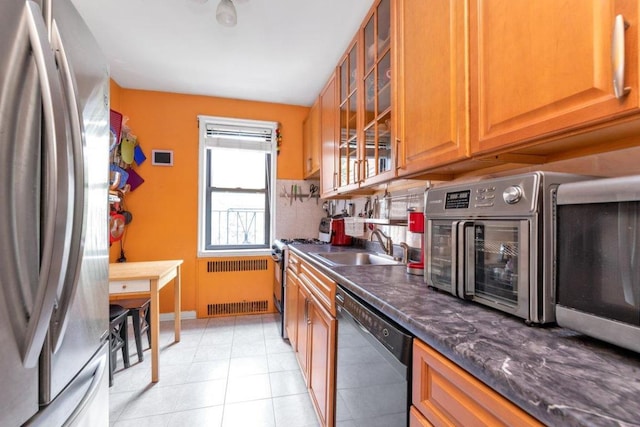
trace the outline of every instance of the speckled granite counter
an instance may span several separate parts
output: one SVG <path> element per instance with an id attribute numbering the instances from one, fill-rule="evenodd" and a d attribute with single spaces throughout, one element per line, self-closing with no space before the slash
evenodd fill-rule
<path id="1" fill-rule="evenodd" d="M 545 424 L 552 426 L 640 426 L 640 355 L 612 346 L 560 327 L 528 327 L 522 320 L 474 303 L 458 299 L 450 295 L 428 288 L 421 277 L 406 274 L 404 266 L 386 266 L 380 265 L 327 267 L 306 254 L 312 252 L 354 250 L 349 248 L 311 245 L 294 245 L 292 250 L 314 264 L 326 274 L 450 359 L 464 369 Z"/>

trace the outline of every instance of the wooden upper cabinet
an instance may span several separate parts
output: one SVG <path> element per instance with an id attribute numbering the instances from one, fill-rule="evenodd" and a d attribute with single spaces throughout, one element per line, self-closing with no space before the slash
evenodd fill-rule
<path id="1" fill-rule="evenodd" d="M 327 197 L 335 194 L 337 187 L 337 170 L 336 165 L 337 157 L 336 153 L 337 135 L 338 104 L 337 99 L 336 73 L 333 73 L 330 79 L 323 90 L 320 95 L 320 122 L 321 164 L 320 190 L 322 197 Z"/>
<path id="2" fill-rule="evenodd" d="M 358 188 L 361 178 L 360 167 L 360 141 L 358 129 L 360 118 L 358 106 L 359 101 L 358 80 L 358 36 L 354 40 L 343 57 L 338 67 L 339 82 L 338 86 L 339 131 L 337 145 L 337 154 L 336 187 L 342 191 L 346 191 Z"/>
<path id="3" fill-rule="evenodd" d="M 396 134 L 399 140 L 400 156 L 398 175 L 407 176 L 469 157 L 467 123 L 467 82 L 465 45 L 467 38 L 466 0 L 432 0 L 428 1 L 396 0 L 396 17 L 397 62 L 394 83 L 396 87 Z"/>
<path id="4" fill-rule="evenodd" d="M 321 110 L 320 103 L 320 98 L 313 105 L 308 114 L 303 124 L 303 170 L 305 179 L 318 177 L 320 170 L 320 154 L 321 156 L 320 140 L 321 136 L 320 131 Z"/>
<path id="5" fill-rule="evenodd" d="M 391 0 L 380 0 L 375 3 L 365 21 L 361 31 L 362 64 L 363 72 L 360 76 L 362 86 L 362 98 L 363 102 L 362 115 L 363 120 L 362 129 L 363 133 L 360 166 L 361 179 L 362 185 L 369 185 L 388 180 L 396 176 L 395 165 L 396 160 L 395 151 L 395 141 L 393 137 L 392 96 L 392 78 L 393 74 L 392 65 L 393 49 Z"/>
<path id="6" fill-rule="evenodd" d="M 494 0 L 470 0 L 470 130 L 472 153 L 484 153 L 522 146 L 543 139 L 548 139 L 637 112 L 639 104 L 638 69 L 638 0 L 538 0 L 534 1 Z M 622 14 L 629 27 L 624 33 L 624 85 L 631 91 L 618 100 L 614 94 L 612 64 L 612 36 L 616 14 Z M 623 55 L 619 51 L 614 56 L 619 63 Z"/>

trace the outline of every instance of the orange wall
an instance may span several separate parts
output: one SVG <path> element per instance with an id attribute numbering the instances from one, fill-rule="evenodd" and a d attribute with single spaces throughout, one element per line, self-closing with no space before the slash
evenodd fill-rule
<path id="1" fill-rule="evenodd" d="M 307 107 L 138 90 L 125 89 L 112 82 L 111 89 L 111 107 L 130 119 L 127 123 L 147 157 L 147 161 L 134 168 L 146 182 L 125 196 L 125 208 L 133 214 L 133 220 L 127 227 L 124 243 L 127 261 L 138 261 L 158 259 L 183 259 L 182 278 L 182 311 L 196 310 L 197 259 L 198 149 L 198 115 L 205 115 L 273 121 L 279 122 L 282 142 L 278 159 L 277 175 L 279 179 L 302 179 L 302 123 L 308 112 Z M 174 167 L 151 166 L 151 149 L 166 149 L 174 151 Z M 161 312 L 171 312 L 173 303 L 170 287 L 161 294 Z M 110 254 L 111 263 L 119 257 L 120 245 L 114 242 Z"/>
<path id="2" fill-rule="evenodd" d="M 110 79 L 110 108 L 116 111 L 120 111 L 120 95 L 122 90 L 120 86 L 114 81 Z"/>

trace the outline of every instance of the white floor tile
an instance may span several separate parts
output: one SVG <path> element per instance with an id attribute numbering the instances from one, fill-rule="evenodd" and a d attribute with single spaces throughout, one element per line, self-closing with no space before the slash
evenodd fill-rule
<path id="1" fill-rule="evenodd" d="M 245 357 L 256 356 L 266 356 L 266 348 L 263 340 L 254 342 L 236 342 L 235 339 L 232 345 L 231 358 Z"/>
<path id="2" fill-rule="evenodd" d="M 176 402 L 174 409 L 178 411 L 183 410 L 194 409 L 220 405 L 224 404 L 225 399 L 227 382 L 225 379 L 200 382 L 188 383 L 175 388 L 174 398 Z"/>
<path id="3" fill-rule="evenodd" d="M 269 370 L 269 372 L 288 371 L 298 371 L 299 373 L 300 368 L 295 355 L 292 351 L 288 353 L 276 353 L 267 355 Z"/>
<path id="4" fill-rule="evenodd" d="M 170 415 L 167 427 L 193 427 L 197 426 L 216 427 L 220 427 L 222 424 L 223 411 L 224 407 L 221 405 L 217 406 L 204 408 L 186 411 L 176 412 Z"/>
<path id="5" fill-rule="evenodd" d="M 186 381 L 189 382 L 204 381 L 218 379 L 225 379 L 228 377 L 229 367 L 229 359 L 219 359 L 221 360 L 216 360 L 204 362 L 197 362 L 189 365 Z"/>
<path id="6" fill-rule="evenodd" d="M 271 389 L 269 375 L 267 374 L 262 374 L 258 375 L 254 375 L 229 378 L 227 385 L 227 391 L 225 403 L 234 403 L 255 400 L 271 398 Z"/>
<path id="7" fill-rule="evenodd" d="M 182 320 L 181 343 L 174 343 L 173 321 L 160 322 L 160 382 L 151 384 L 151 353 L 145 343 L 144 361 L 138 362 L 133 335 L 130 334 L 131 367 L 124 370 L 121 355 L 110 392 L 110 427 L 183 427 L 199 426 L 228 427 L 261 426 L 272 427 L 317 426 L 316 417 L 294 354 L 289 344 L 280 337 L 278 327 L 279 315 L 261 315 Z"/>
<path id="8" fill-rule="evenodd" d="M 229 378 L 233 377 L 246 376 L 260 374 L 265 374 L 269 372 L 267 358 L 266 354 L 262 356 L 256 356 L 232 358 L 230 361 Z"/>
<path id="9" fill-rule="evenodd" d="M 279 397 L 273 399 L 274 410 L 277 427 L 298 427 L 309 426 L 318 424 L 317 418 L 313 407 L 307 393 L 289 396 Z"/>
<path id="10" fill-rule="evenodd" d="M 271 399 L 264 399 L 245 402 L 226 404 L 224 410 L 222 427 L 238 427 L 242 426 L 261 427 L 274 427 L 275 423 L 273 405 Z"/>
<path id="11" fill-rule="evenodd" d="M 305 383 L 299 372 L 293 371 L 282 371 L 280 372 L 274 372 L 270 373 L 270 379 L 272 395 L 273 397 L 277 397 L 298 394 L 302 394 L 307 392 Z"/>

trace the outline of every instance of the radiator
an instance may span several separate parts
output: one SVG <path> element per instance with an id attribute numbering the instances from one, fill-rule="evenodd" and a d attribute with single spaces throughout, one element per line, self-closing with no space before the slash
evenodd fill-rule
<path id="1" fill-rule="evenodd" d="M 198 271 L 197 314 L 198 318 L 251 314 L 269 313 L 274 311 L 272 299 L 274 275 L 273 261 L 269 258 L 252 257 L 250 258 L 212 259 L 199 261 Z"/>

